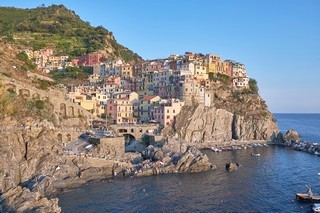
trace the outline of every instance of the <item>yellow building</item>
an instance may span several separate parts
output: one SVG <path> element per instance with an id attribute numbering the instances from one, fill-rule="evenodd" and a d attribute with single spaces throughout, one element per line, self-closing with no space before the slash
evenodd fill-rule
<path id="1" fill-rule="evenodd" d="M 140 98 L 139 115 L 140 121 L 146 122 L 152 119 L 152 112 L 154 105 L 158 103 L 161 99 L 160 96 L 144 96 L 141 100 Z"/>

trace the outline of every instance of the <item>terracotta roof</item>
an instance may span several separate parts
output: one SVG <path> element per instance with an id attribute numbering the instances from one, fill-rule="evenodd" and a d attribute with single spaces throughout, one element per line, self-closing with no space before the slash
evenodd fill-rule
<path id="1" fill-rule="evenodd" d="M 158 96 L 145 96 L 140 100 L 143 101 L 149 101 Z"/>

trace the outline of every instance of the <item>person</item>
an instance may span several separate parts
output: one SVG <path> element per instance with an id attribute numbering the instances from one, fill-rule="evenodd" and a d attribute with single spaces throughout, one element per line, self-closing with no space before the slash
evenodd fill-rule
<path id="1" fill-rule="evenodd" d="M 310 196 L 314 195 L 313 194 L 312 189 L 311 191 L 311 187 L 307 186 L 306 185 L 307 189 L 307 194 Z"/>

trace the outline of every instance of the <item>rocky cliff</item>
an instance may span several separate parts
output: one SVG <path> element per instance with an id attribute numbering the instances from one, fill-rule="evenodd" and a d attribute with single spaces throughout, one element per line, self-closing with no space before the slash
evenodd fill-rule
<path id="1" fill-rule="evenodd" d="M 189 145 L 193 145 L 200 148 L 208 148 L 219 143 L 228 141 L 269 140 L 279 132 L 276 121 L 268 109 L 265 103 L 258 94 L 251 94 L 247 92 L 232 91 L 232 88 L 228 87 L 224 87 L 220 84 L 216 82 L 217 88 L 208 92 L 211 93 L 211 102 L 210 106 L 205 106 L 204 102 L 198 101 L 185 105 L 177 116 L 174 124 L 168 127 L 163 131 L 166 136 L 170 136 L 175 135 L 186 141 Z"/>

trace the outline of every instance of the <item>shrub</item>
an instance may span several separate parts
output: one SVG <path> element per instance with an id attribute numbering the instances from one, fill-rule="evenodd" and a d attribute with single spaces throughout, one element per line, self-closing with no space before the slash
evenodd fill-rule
<path id="1" fill-rule="evenodd" d="M 40 110 L 44 109 L 44 103 L 45 105 L 44 101 L 40 100 L 36 100 L 35 103 L 36 108 Z"/>
<path id="2" fill-rule="evenodd" d="M 19 52 L 17 55 L 17 59 L 21 61 L 25 62 L 29 60 L 28 57 L 28 55 L 24 52 Z"/>
<path id="3" fill-rule="evenodd" d="M 255 79 L 251 78 L 249 80 L 249 88 L 253 94 L 257 94 L 259 90 L 258 86 L 257 85 L 257 81 Z"/>
<path id="4" fill-rule="evenodd" d="M 11 78 L 12 77 L 12 73 L 1 72 L 1 74 L 7 77 Z"/>

